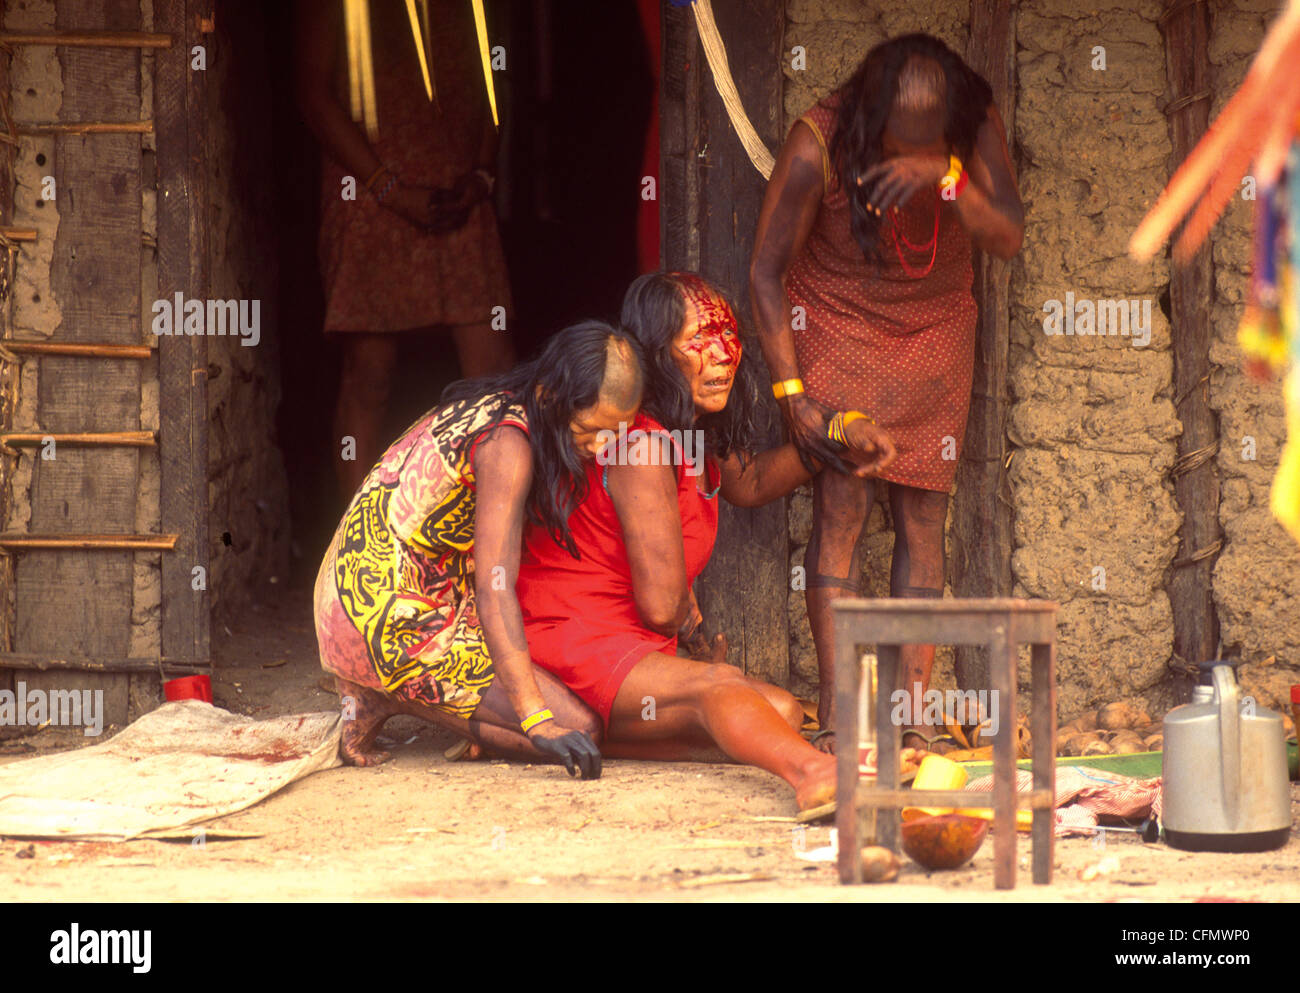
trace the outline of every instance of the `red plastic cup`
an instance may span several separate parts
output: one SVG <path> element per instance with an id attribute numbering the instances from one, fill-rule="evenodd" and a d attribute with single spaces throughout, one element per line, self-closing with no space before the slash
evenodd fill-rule
<path id="1" fill-rule="evenodd" d="M 164 683 L 164 692 L 166 700 L 173 701 L 188 699 L 196 699 L 212 704 L 212 690 L 210 677 L 206 675 L 196 675 L 171 680 Z"/>

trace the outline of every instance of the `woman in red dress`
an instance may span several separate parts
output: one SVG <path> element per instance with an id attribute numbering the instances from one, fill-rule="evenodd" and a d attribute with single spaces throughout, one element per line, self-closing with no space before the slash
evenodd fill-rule
<path id="1" fill-rule="evenodd" d="M 749 283 L 762 350 L 793 441 L 811 455 L 824 451 L 827 419 L 837 410 L 853 407 L 875 417 L 897 442 L 898 460 L 876 480 L 857 479 L 838 471 L 820 472 L 814 483 L 813 528 L 806 555 L 808 613 L 820 664 L 820 726 L 833 729 L 833 638 L 829 605 L 837 596 L 860 595 L 860 542 L 874 501 L 888 495 L 895 539 L 891 572 L 891 596 L 941 598 L 944 586 L 944 527 L 970 403 L 977 310 L 972 293 L 971 245 L 1004 260 L 1017 254 L 1023 235 L 1023 215 L 1001 121 L 988 84 L 938 39 L 913 33 L 873 47 L 849 81 L 798 119 L 780 152 L 761 208 Z M 904 686 L 925 692 L 935 655 L 932 646 L 905 646 L 901 654 Z M 921 728 L 904 728 L 904 745 L 936 742 Z"/>
<path id="2" fill-rule="evenodd" d="M 777 774 L 794 788 L 800 810 L 827 803 L 834 795 L 835 762 L 801 738 L 802 709 L 789 692 L 750 678 L 724 661 L 725 641 L 720 635 L 712 647 L 699 644 L 700 617 L 690 587 L 709 559 L 717 531 L 719 495 L 741 506 L 756 506 L 786 494 L 811 477 L 793 444 L 749 456 L 761 436 L 758 369 L 754 362 L 742 363 L 743 351 L 735 315 L 719 292 L 692 273 L 647 274 L 633 283 L 625 299 L 621 323 L 641 342 L 648 368 L 642 412 L 621 438 L 612 439 L 588 472 L 587 495 L 567 523 L 581 558 L 575 559 L 541 527 L 527 529 L 517 586 L 532 661 L 561 679 L 604 723 L 601 753 L 613 757 L 671 760 L 724 756 Z M 861 477 L 888 465 L 894 454 L 887 435 L 864 417 L 849 422 L 837 451 L 853 460 Z M 679 635 L 692 646 L 696 659 L 676 656 Z"/>

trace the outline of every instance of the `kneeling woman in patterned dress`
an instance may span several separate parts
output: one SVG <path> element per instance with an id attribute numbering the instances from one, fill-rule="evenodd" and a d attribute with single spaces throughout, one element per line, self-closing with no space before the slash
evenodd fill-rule
<path id="1" fill-rule="evenodd" d="M 604 725 L 604 756 L 672 760 L 724 757 L 771 771 L 792 786 L 800 810 L 828 803 L 834 796 L 835 760 L 801 738 L 802 709 L 790 692 L 748 677 L 725 661 L 725 640 L 702 646 L 696 636 L 701 620 L 690 586 L 709 560 L 718 531 L 718 494 L 736 505 L 757 506 L 787 494 L 813 476 L 792 444 L 751 455 L 764 442 L 758 402 L 762 378 L 753 357 L 745 363 L 737 321 L 720 293 L 693 273 L 655 273 L 636 279 L 625 297 L 622 322 L 640 341 L 647 362 L 643 412 L 623 433 L 625 440 L 587 468 L 586 496 L 567 521 L 581 558 L 574 559 L 547 529 L 533 525 L 526 530 L 518 586 L 531 658 L 559 678 L 598 714 Z M 835 435 L 838 451 L 857 465 L 840 467 L 866 477 L 889 463 L 895 451 L 886 433 L 861 416 Z M 692 648 L 693 659 L 676 656 L 679 634 Z"/>
<path id="2" fill-rule="evenodd" d="M 348 764 L 372 765 L 389 757 L 374 745 L 383 722 L 399 713 L 426 718 L 506 755 L 559 763 L 589 779 L 600 775 L 599 721 L 558 679 L 532 665 L 515 590 L 521 536 L 528 521 L 563 547 L 573 548 L 568 516 L 584 497 L 587 467 L 604 435 L 636 417 L 644 380 L 638 345 L 627 333 L 600 322 L 585 322 L 554 335 L 538 359 L 501 376 L 452 384 L 441 404 L 404 432 L 372 469 L 346 511 L 321 566 L 315 586 L 315 618 L 323 669 L 333 674 L 344 704 L 343 757 Z"/>

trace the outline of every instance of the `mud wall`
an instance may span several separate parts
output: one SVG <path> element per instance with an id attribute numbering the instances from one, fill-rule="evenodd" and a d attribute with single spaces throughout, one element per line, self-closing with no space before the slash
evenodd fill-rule
<path id="1" fill-rule="evenodd" d="M 1007 430 L 1015 449 L 1009 471 L 1014 503 L 1014 594 L 1058 601 L 1058 710 L 1066 718 L 1103 700 L 1154 693 L 1166 680 L 1173 635 L 1172 610 L 1163 586 L 1176 549 L 1180 520 L 1169 475 L 1180 431 L 1170 395 L 1172 364 L 1168 323 L 1160 302 L 1169 282 L 1164 259 L 1140 267 L 1127 260 L 1126 241 L 1165 183 L 1171 146 L 1162 104 L 1166 83 L 1159 28 L 1160 3 L 1112 3 L 1088 13 L 1066 0 L 1050 0 L 1019 11 L 1016 128 L 1022 192 L 1027 216 L 1025 246 L 1013 269 L 1009 383 L 1013 400 Z M 1047 335 L 1044 325 L 1046 301 L 1070 302 L 1138 300 L 1141 314 L 1150 308 L 1150 341 L 1123 335 Z"/>
<path id="2" fill-rule="evenodd" d="M 1014 507 L 1013 594 L 1060 602 L 1058 634 L 1059 715 L 1065 720 L 1103 701 L 1130 697 L 1159 714 L 1175 703 L 1169 669 L 1174 621 L 1165 588 L 1181 522 L 1170 475 L 1181 428 L 1172 405 L 1167 259 L 1137 266 L 1126 257 L 1127 240 L 1166 182 L 1171 148 L 1165 111 L 1167 89 L 1158 0 L 1102 1 L 1082 7 L 1067 0 L 1037 0 L 1016 8 L 1017 85 L 1013 147 L 1027 218 L 1024 249 L 1013 264 L 1008 433 L 1013 454 L 1008 471 Z M 1235 339 L 1248 269 L 1249 203 L 1236 203 L 1216 232 L 1212 404 L 1220 416 L 1225 544 L 1214 577 L 1226 656 L 1244 658 L 1243 683 L 1265 704 L 1281 703 L 1300 663 L 1300 555 L 1267 511 L 1268 493 L 1284 436 L 1279 389 L 1255 384 L 1241 373 Z M 785 68 L 785 131 L 802 112 L 846 78 L 870 45 L 908 30 L 929 31 L 960 52 L 965 50 L 968 3 L 943 3 L 922 12 L 903 2 L 863 5 L 847 0 L 790 0 L 784 49 L 806 47 L 807 69 Z M 1240 81 L 1278 3 L 1255 1 L 1213 5 L 1214 112 Z M 1047 334 L 1044 324 L 1048 304 L 1137 302 L 1139 318 L 1150 307 L 1150 337 L 1123 334 Z M 801 591 L 790 596 L 792 690 L 816 692 L 816 663 Z M 866 537 L 866 587 L 872 596 L 887 595 L 892 536 L 878 504 Z M 791 566 L 801 565 L 810 528 L 811 496 L 801 491 L 790 502 Z M 952 685 L 950 654 L 939 653 L 935 685 Z M 1255 461 L 1241 458 L 1246 435 L 1257 443 Z"/>

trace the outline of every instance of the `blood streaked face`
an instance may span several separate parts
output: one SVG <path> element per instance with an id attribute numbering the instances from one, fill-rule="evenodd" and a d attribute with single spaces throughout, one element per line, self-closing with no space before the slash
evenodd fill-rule
<path id="1" fill-rule="evenodd" d="M 696 274 L 676 274 L 676 278 L 682 287 L 685 313 L 683 325 L 672 344 L 674 360 L 691 390 L 698 415 L 721 411 L 726 405 L 742 355 L 742 348 L 737 321 L 729 306 Z"/>

